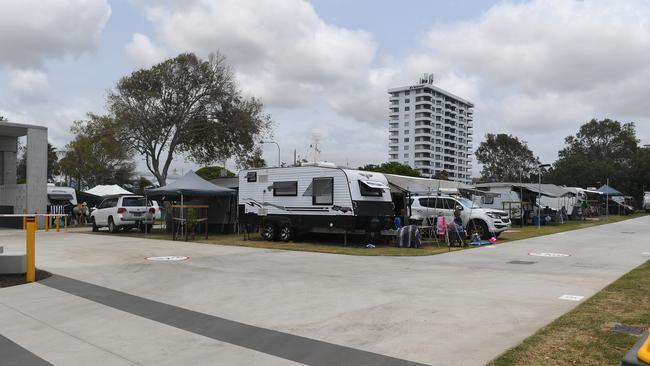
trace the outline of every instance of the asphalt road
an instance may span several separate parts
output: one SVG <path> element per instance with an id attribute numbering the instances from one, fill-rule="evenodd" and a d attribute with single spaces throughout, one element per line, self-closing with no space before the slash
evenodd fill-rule
<path id="1" fill-rule="evenodd" d="M 76 365 L 188 364 L 199 365 L 417 365 L 482 365 L 519 342 L 650 257 L 650 216 L 618 223 L 494 246 L 425 257 L 362 257 L 184 243 L 76 233 L 38 233 L 37 238 L 37 265 L 56 275 L 40 283 L 0 289 L 0 350 L 4 360 L 29 360 L 35 364 Z M 0 230 L 0 243 L 7 250 L 18 250 L 25 245 L 21 231 Z M 180 261 L 148 261 L 145 257 L 174 255 L 190 257 Z M 528 253 L 561 253 L 569 256 L 533 256 Z"/>

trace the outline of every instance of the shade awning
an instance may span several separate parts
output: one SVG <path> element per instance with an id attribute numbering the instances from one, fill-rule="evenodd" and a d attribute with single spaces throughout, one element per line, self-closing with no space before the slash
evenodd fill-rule
<path id="1" fill-rule="evenodd" d="M 165 186 L 146 190 L 146 194 L 151 197 L 173 196 L 196 196 L 205 197 L 228 196 L 232 196 L 236 195 L 236 191 L 228 188 L 218 186 L 200 177 L 192 171 L 173 182 Z"/>
<path id="2" fill-rule="evenodd" d="M 378 181 L 364 180 L 359 180 L 360 182 L 370 188 L 377 189 L 390 189 L 390 187 L 389 187 L 383 183 Z"/>
<path id="3" fill-rule="evenodd" d="M 504 187 L 509 187 L 518 190 L 522 189 L 538 194 L 549 197 L 556 197 L 572 196 L 576 194 L 567 188 L 551 184 L 543 184 L 527 183 L 507 182 L 502 183 L 485 183 L 477 184 L 476 187 L 480 189 L 486 189 Z"/>
<path id="4" fill-rule="evenodd" d="M 434 179 L 389 174 L 383 173 L 392 187 L 396 187 L 400 191 L 407 191 L 413 194 L 435 194 L 439 192 L 443 193 L 457 193 L 462 189 L 473 189 L 473 187 L 462 182 Z"/>
<path id="5" fill-rule="evenodd" d="M 133 194 L 133 193 L 124 189 L 118 185 L 98 185 L 84 192 L 97 196 L 101 197 L 110 196 L 125 195 L 129 195 Z"/>

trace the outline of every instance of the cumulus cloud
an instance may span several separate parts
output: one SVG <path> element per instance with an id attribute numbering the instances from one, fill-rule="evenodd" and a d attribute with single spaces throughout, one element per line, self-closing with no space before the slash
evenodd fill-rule
<path id="1" fill-rule="evenodd" d="M 130 43 L 126 47 L 126 52 L 131 61 L 138 67 L 149 67 L 164 60 L 166 57 L 166 51 L 163 49 L 154 45 L 148 36 L 138 33 L 134 34 Z"/>
<path id="2" fill-rule="evenodd" d="M 38 70 L 14 70 L 9 72 L 10 80 L 11 96 L 13 100 L 19 103 L 25 102 L 28 103 L 40 103 L 47 100 L 49 92 L 48 74 Z"/>
<path id="3" fill-rule="evenodd" d="M 177 52 L 189 51 L 196 52 L 204 56 L 212 52 L 220 51 L 228 57 L 248 91 L 262 98 L 266 103 L 282 106 L 293 106 L 332 90 L 355 83 L 359 86 L 364 81 L 368 68 L 374 57 L 376 46 L 370 33 L 333 26 L 323 21 L 308 2 L 300 0 L 243 2 L 235 0 L 214 1 L 196 0 L 179 6 L 158 6 L 149 10 L 148 16 L 155 25 L 161 39 L 167 47 Z"/>
<path id="4" fill-rule="evenodd" d="M 110 15 L 111 9 L 106 0 L 63 0 L 51 1 L 29 0 L 7 0 L 2 2 L 2 10 L 0 16 L 0 63 L 16 68 L 34 67 L 41 66 L 46 59 L 55 59 L 67 56 L 78 56 L 96 47 L 100 34 Z"/>

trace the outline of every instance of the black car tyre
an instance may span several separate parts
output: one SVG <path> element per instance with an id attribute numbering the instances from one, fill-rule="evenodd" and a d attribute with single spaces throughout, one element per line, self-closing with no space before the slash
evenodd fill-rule
<path id="1" fill-rule="evenodd" d="M 110 232 L 112 233 L 116 233 L 119 231 L 119 227 L 114 224 L 113 218 L 109 218 L 108 221 L 108 227 Z"/>
<path id="2" fill-rule="evenodd" d="M 292 240 L 293 238 L 293 229 L 290 223 L 286 223 L 282 225 L 281 226 L 279 232 L 279 238 L 284 242 L 288 242 Z"/>
<path id="3" fill-rule="evenodd" d="M 94 216 L 93 218 L 91 218 L 92 227 L 92 231 L 94 232 L 98 232 L 99 228 L 96 224 Z"/>
<path id="4" fill-rule="evenodd" d="M 276 225 L 270 222 L 265 222 L 262 227 L 261 230 L 261 234 L 262 238 L 268 241 L 272 241 L 276 239 L 277 229 Z"/>
<path id="5" fill-rule="evenodd" d="M 490 234 L 488 228 L 487 224 L 485 222 L 478 220 L 474 220 L 469 223 L 468 228 L 468 233 L 470 237 L 475 233 L 477 233 L 482 240 L 486 240 L 488 239 Z"/>

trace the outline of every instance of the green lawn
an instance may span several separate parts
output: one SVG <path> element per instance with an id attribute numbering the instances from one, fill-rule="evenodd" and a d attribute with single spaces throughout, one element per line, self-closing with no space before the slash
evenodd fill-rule
<path id="1" fill-rule="evenodd" d="M 243 235 L 234 235 L 210 234 L 207 240 L 199 234 L 193 242 L 211 244 L 287 250 L 306 251 L 337 254 L 377 256 L 419 256 L 440 254 L 451 250 L 446 246 L 433 243 L 425 242 L 422 248 L 415 249 L 411 248 L 402 248 L 386 245 L 378 245 L 374 248 L 365 248 L 366 243 L 362 242 L 359 237 L 350 237 L 348 245 L 344 247 L 342 235 L 323 234 L 319 235 L 314 234 L 299 238 L 296 242 L 269 242 L 261 239 L 259 234 L 253 233 L 247 241 Z M 501 235 L 497 244 L 505 243 L 528 238 L 584 228 L 607 223 L 604 219 L 572 222 L 559 225 L 542 226 L 541 228 L 527 226 L 523 228 L 515 227 L 510 231 L 505 232 Z M 120 235 L 145 238 L 170 240 L 171 236 L 155 229 L 154 232 L 146 235 L 135 231 L 124 233 L 110 234 L 105 231 L 101 231 L 97 234 L 112 235 Z M 628 216 L 610 216 L 609 223 L 640 217 L 646 214 L 636 214 Z M 455 247 L 451 251 L 464 249 Z"/>
<path id="2" fill-rule="evenodd" d="M 622 277 L 568 313 L 564 315 L 525 340 L 518 346 L 508 351 L 489 364 L 497 366 L 518 365 L 617 365 L 625 354 L 639 338 L 634 336 L 612 332 L 609 328 L 613 322 L 646 328 L 650 326 L 650 260 Z"/>

